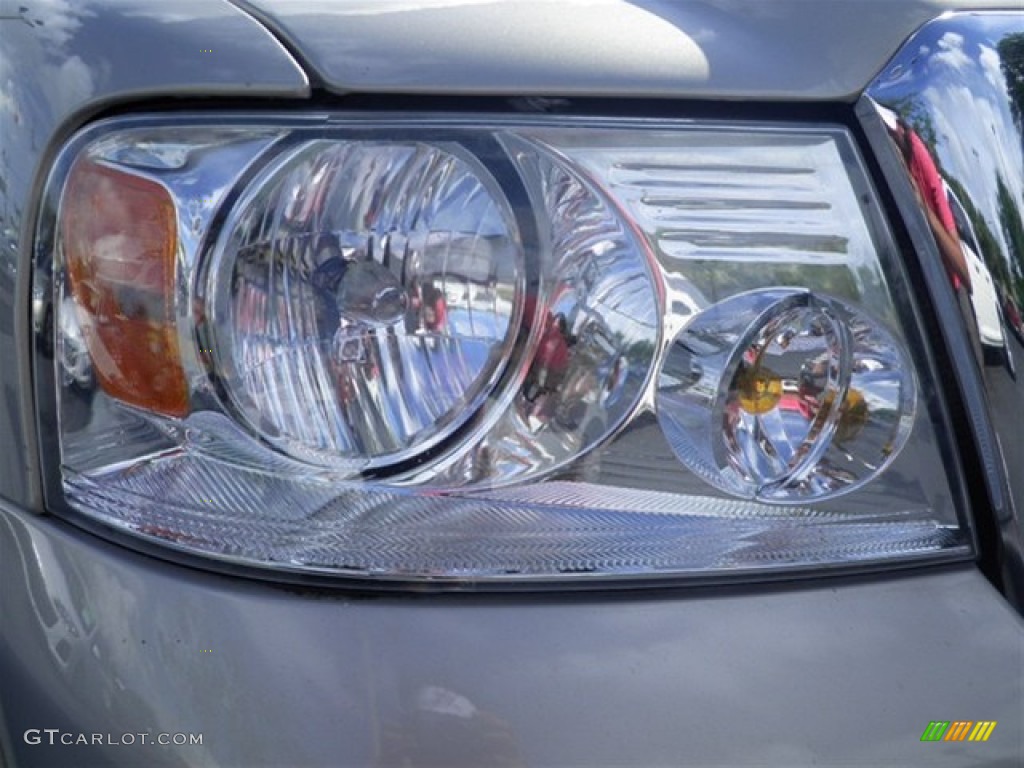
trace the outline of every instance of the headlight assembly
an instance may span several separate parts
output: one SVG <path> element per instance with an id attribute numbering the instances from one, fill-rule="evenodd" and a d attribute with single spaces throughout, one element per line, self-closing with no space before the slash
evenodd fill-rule
<path id="1" fill-rule="evenodd" d="M 371 119 L 263 121 L 204 119 L 114 121 L 90 129 L 69 145 L 50 181 L 56 223 L 43 241 L 53 262 L 56 350 L 53 361 L 59 429 L 59 487 L 68 511 L 188 552 L 271 569 L 393 579 L 526 580 L 655 574 L 762 573 L 777 569 L 959 555 L 970 550 L 947 428 L 915 354 L 913 315 L 894 306 L 901 276 L 878 207 L 845 130 L 827 127 L 575 122 Z"/>

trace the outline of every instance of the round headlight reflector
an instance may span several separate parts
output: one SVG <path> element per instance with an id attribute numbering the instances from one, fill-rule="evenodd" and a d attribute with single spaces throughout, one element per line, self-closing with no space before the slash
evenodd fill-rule
<path id="1" fill-rule="evenodd" d="M 481 163 L 456 148 L 418 142 L 310 141 L 281 156 L 253 180 L 218 242 L 206 283 L 214 321 L 210 332 L 226 392 L 241 419 L 261 438 L 298 459 L 368 469 L 400 462 L 444 439 L 469 417 L 501 375 L 516 336 L 524 302 L 525 278 L 523 249 L 509 203 Z"/>
<path id="2" fill-rule="evenodd" d="M 787 503 L 829 498 L 862 485 L 886 467 L 907 441 L 916 407 L 916 388 L 908 359 L 890 332 L 876 321 L 838 299 L 801 290 L 780 288 L 740 294 L 704 310 L 683 330 L 669 349 L 661 375 L 657 397 L 657 416 L 678 458 L 704 479 L 725 491 L 748 498 Z"/>

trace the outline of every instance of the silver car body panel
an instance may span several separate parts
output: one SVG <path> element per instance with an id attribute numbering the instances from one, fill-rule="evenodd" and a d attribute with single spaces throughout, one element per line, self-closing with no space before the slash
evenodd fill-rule
<path id="1" fill-rule="evenodd" d="M 635 97 L 777 100 L 853 100 L 916 28 L 950 8 L 992 7 L 983 0 L 852 0 L 820 2 L 801 0 L 704 0 L 678 3 L 667 0 L 301 0 L 243 0 L 238 5 L 251 9 L 295 47 L 326 87 L 337 92 Z"/>
<path id="2" fill-rule="evenodd" d="M 1024 755 L 1024 621 L 976 568 L 968 565 L 784 584 L 560 595 L 359 595 L 270 585 L 198 571 L 121 548 L 50 517 L 31 514 L 39 503 L 30 435 L 28 238 L 46 165 L 69 132 L 106 104 L 173 95 L 274 96 L 276 106 L 309 95 L 306 78 L 282 47 L 253 21 L 213 0 L 180 0 L 171 11 L 163 3 L 30 1 L 0 5 L 0 50 L 0 359 L 17 363 L 0 368 L 0 498 L 0 546 L 0 737 L 14 766 L 545 765 L 780 765 L 1019 766 Z M 381 1 L 382 17 L 349 24 L 343 12 L 370 2 L 322 4 L 322 37 L 381 52 L 362 63 L 351 52 L 337 55 L 336 90 L 576 95 L 664 95 L 701 98 L 848 99 L 869 82 L 908 34 L 947 3 L 715 3 L 616 3 L 663 20 L 704 18 L 703 26 L 675 24 L 704 51 L 708 74 L 682 66 L 696 55 L 684 42 L 668 73 L 655 62 L 675 33 L 658 25 L 665 42 L 619 27 L 625 46 L 601 37 L 586 45 L 594 26 L 568 24 L 594 2 L 565 2 L 556 26 L 581 28 L 563 60 L 542 50 L 559 42 L 551 31 L 526 40 L 495 28 L 483 45 L 465 38 L 519 3 L 464 3 L 469 20 L 463 28 Z M 1020 384 L 964 361 L 964 388 L 973 375 L 998 413 L 1006 467 L 993 466 L 994 509 L 1009 548 L 1024 487 Z M 203 745 L 156 746 L 29 744 L 29 728 L 75 734 L 202 733 Z M 933 719 L 999 721 L 987 743 L 923 743 L 920 734 Z M 325 73 L 331 53 L 312 40 L 300 50 Z M 265 4 L 287 31 L 300 4 Z M 429 56 L 413 59 L 417 20 Z M 52 14 L 21 18 L 20 4 Z M 225 60 L 202 59 L 223 44 Z"/>

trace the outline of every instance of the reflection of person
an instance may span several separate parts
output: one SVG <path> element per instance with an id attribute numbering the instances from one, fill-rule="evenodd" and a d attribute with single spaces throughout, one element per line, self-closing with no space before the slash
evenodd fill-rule
<path id="1" fill-rule="evenodd" d="M 537 355 L 536 362 L 538 369 L 537 377 L 540 388 L 553 391 L 557 390 L 564 379 L 568 367 L 571 354 L 569 348 L 569 337 L 566 317 L 560 313 L 547 321 Z"/>
<path id="2" fill-rule="evenodd" d="M 422 296 L 418 281 L 414 278 L 410 283 L 408 291 L 408 299 L 405 317 L 405 329 L 407 334 L 413 334 L 419 329 L 422 304 Z"/>
<path id="3" fill-rule="evenodd" d="M 939 172 L 930 152 L 916 131 L 900 118 L 890 119 L 886 122 L 906 164 L 914 187 L 937 244 L 945 266 L 955 289 L 963 287 L 969 294 L 972 289 L 970 273 L 960 243 L 954 216 L 949 204 Z"/>
<path id="4" fill-rule="evenodd" d="M 443 292 L 429 282 L 422 288 L 422 305 L 421 310 L 422 326 L 426 331 L 435 332 L 443 331 L 447 325 L 447 304 Z"/>
<path id="5" fill-rule="evenodd" d="M 883 107 L 879 111 L 889 132 L 900 151 L 922 210 L 925 215 L 951 283 L 976 356 L 982 360 L 980 336 L 970 296 L 973 288 L 966 257 L 962 249 L 955 218 L 947 197 L 944 185 L 936 164 L 928 148 L 915 130 L 893 112 Z"/>
<path id="6" fill-rule="evenodd" d="M 530 414 L 539 418 L 546 423 L 557 403 L 548 402 L 550 396 L 557 395 L 565 380 L 573 356 L 572 347 L 576 340 L 569 335 L 568 322 L 563 314 L 552 315 L 549 311 L 545 320 L 539 345 L 532 365 L 524 383 L 523 392 L 526 401 L 533 405 L 529 410 Z"/>
<path id="7" fill-rule="evenodd" d="M 414 278 L 410 283 L 407 294 L 408 299 L 404 322 L 405 332 L 409 335 L 421 330 L 427 332 L 436 334 L 443 333 L 447 327 L 448 319 L 448 308 L 444 292 L 428 280 L 422 283 Z"/>

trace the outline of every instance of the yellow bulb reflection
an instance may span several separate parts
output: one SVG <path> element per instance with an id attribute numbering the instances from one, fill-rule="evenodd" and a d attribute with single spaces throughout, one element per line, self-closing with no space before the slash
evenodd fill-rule
<path id="1" fill-rule="evenodd" d="M 753 365 L 740 370 L 735 380 L 737 394 L 741 408 L 748 413 L 754 415 L 760 415 L 766 413 L 776 407 L 781 399 L 783 392 L 783 387 L 781 378 L 769 369 L 760 365 Z"/>
<path id="2" fill-rule="evenodd" d="M 869 414 L 868 405 L 863 395 L 859 390 L 851 388 L 841 407 L 839 421 L 836 432 L 836 441 L 841 444 L 854 439 L 861 432 L 867 421 Z"/>

